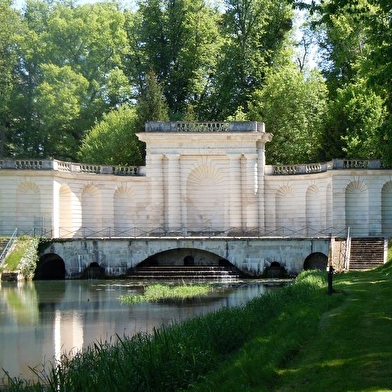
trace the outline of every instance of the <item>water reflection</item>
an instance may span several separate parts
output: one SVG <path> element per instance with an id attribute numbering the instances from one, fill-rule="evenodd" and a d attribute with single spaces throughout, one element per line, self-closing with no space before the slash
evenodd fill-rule
<path id="1" fill-rule="evenodd" d="M 142 288 L 129 281 L 41 281 L 12 283 L 14 282 L 2 282 L 0 292 L 0 368 L 4 369 L 12 376 L 22 375 L 26 379 L 34 376 L 30 367 L 40 369 L 42 363 L 59 359 L 63 353 L 74 353 L 97 341 L 113 341 L 117 336 L 130 335 L 143 331 L 150 332 L 155 327 L 175 321 L 180 321 L 224 307 L 239 306 L 271 289 L 260 282 L 235 283 L 223 284 L 214 287 L 214 291 L 208 296 L 191 301 L 187 300 L 156 303 L 142 303 L 134 305 L 122 305 L 117 297 L 129 293 L 141 292 Z"/>

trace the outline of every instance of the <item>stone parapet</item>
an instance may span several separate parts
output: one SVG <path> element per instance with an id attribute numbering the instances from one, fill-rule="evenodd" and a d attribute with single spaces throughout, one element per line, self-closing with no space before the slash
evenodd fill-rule
<path id="1" fill-rule="evenodd" d="M 46 160 L 24 159 L 20 160 L 8 159 L 0 160 L 0 170 L 4 170 L 8 169 L 15 170 L 52 170 L 61 172 L 78 173 L 103 174 L 130 176 L 145 175 L 144 167 L 136 166 L 106 165 L 79 163 L 68 162 L 56 160 Z"/>
<path id="2" fill-rule="evenodd" d="M 265 132 L 264 124 L 256 121 L 238 121 L 236 122 L 150 122 L 146 123 L 145 128 L 146 132 L 209 132 Z"/>

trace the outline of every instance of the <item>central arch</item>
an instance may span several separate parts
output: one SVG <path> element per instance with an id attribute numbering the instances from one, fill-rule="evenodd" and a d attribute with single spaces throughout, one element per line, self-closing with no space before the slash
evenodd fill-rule
<path id="1" fill-rule="evenodd" d="M 153 266 L 192 266 L 218 266 L 225 262 L 230 263 L 218 255 L 211 252 L 194 248 L 177 248 L 160 252 L 150 256 L 138 265 Z"/>

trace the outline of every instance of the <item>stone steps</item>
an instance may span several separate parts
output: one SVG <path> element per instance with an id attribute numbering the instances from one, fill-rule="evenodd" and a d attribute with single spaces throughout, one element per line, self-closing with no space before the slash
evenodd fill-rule
<path id="1" fill-rule="evenodd" d="M 133 271 L 129 271 L 126 276 L 127 279 L 151 280 L 216 280 L 237 279 L 241 277 L 241 272 L 235 268 L 231 267 L 215 266 L 170 266 L 167 265 L 163 266 L 150 266 L 136 267 Z"/>
<path id="2" fill-rule="evenodd" d="M 385 242 L 384 238 L 378 237 L 369 237 L 365 238 L 351 238 L 350 259 L 349 270 L 363 270 L 375 268 L 384 264 Z"/>
<path id="3" fill-rule="evenodd" d="M 9 240 L 9 238 L 0 238 L 0 254 L 2 253 L 4 249 L 7 245 Z"/>

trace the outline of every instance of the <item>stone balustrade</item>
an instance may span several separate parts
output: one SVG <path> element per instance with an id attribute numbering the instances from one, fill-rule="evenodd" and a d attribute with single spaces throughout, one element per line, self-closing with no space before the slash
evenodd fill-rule
<path id="1" fill-rule="evenodd" d="M 242 121 L 234 122 L 185 122 L 180 121 L 178 122 L 149 122 L 145 124 L 145 132 L 191 132 L 195 133 L 216 132 L 265 132 L 263 123 L 252 121 L 254 122 L 240 122 Z"/>
<path id="2" fill-rule="evenodd" d="M 350 169 L 364 169 L 369 170 L 380 169 L 384 169 L 381 161 L 379 160 L 339 159 L 335 159 L 328 162 L 323 163 L 319 163 L 284 165 L 272 165 L 266 166 L 265 174 L 270 175 L 284 175 L 307 174 L 318 173 L 325 172 L 329 170 Z"/>
<path id="3" fill-rule="evenodd" d="M 109 165 L 105 165 L 65 162 L 56 160 L 29 160 L 31 159 L 21 160 L 5 159 L 0 161 L 0 169 L 33 170 L 53 170 L 61 172 L 98 174 L 106 174 L 130 176 L 144 175 L 143 167 L 133 166 Z M 364 169 L 368 170 L 385 169 L 380 160 L 339 159 L 335 159 L 329 162 L 319 163 L 284 165 L 267 165 L 265 168 L 265 175 L 286 175 L 309 174 L 325 172 L 329 170 L 354 169 Z M 232 123 L 199 123 L 207 126 L 206 124 L 234 124 Z M 175 122 L 177 123 L 163 123 L 164 126 L 172 124 L 187 124 L 185 123 Z M 198 123 L 188 123 L 196 127 Z M 219 127 L 216 125 L 216 132 Z"/>
<path id="4" fill-rule="evenodd" d="M 19 170 L 53 170 L 61 172 L 78 173 L 101 174 L 107 174 L 127 176 L 132 176 L 143 175 L 143 167 L 133 166 L 109 165 L 104 165 L 90 164 L 67 162 L 55 160 L 29 160 L 31 159 L 21 160 L 5 159 L 0 161 L 0 169 L 4 170 L 8 169 Z"/>

